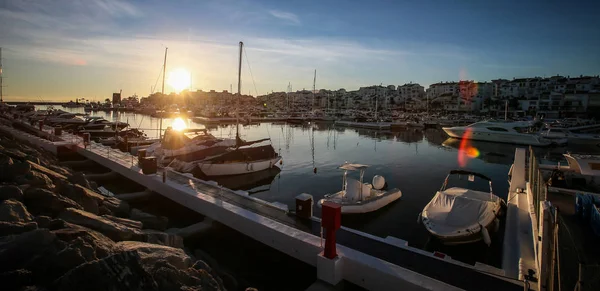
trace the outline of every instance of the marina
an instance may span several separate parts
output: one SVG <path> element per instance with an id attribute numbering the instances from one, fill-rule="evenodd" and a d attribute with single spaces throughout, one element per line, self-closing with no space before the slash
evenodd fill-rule
<path id="1" fill-rule="evenodd" d="M 340 155 L 344 160 L 351 158 L 357 161 L 366 151 L 370 153 L 370 163 L 375 163 L 376 174 L 386 177 L 385 182 L 388 189 L 397 187 L 403 189 L 401 198 L 375 213 L 358 217 L 344 215 L 342 221 L 343 228 L 338 231 L 338 244 L 400 266 L 454 286 L 470 289 L 450 276 L 430 273 L 431 267 L 440 257 L 449 264 L 462 267 L 455 272 L 466 272 L 464 268 L 508 277 L 523 281 L 524 277 L 514 267 L 516 262 L 509 264 L 511 255 L 501 246 L 512 240 L 514 245 L 520 245 L 519 238 L 504 233 L 509 226 L 511 206 L 509 202 L 506 225 L 498 226 L 500 234 L 476 235 L 482 242 L 468 244 L 468 248 L 436 243 L 420 224 L 415 221 L 422 209 L 435 190 L 426 195 L 428 187 L 435 188 L 434 184 L 426 186 L 409 182 L 420 175 L 427 175 L 418 180 L 432 180 L 431 168 L 420 174 L 418 161 L 425 159 L 437 160 L 440 174 L 437 180 L 443 181 L 442 163 L 446 163 L 445 169 L 462 168 L 476 169 L 489 175 L 492 180 L 501 182 L 493 190 L 504 199 L 509 198 L 511 186 L 502 183 L 513 170 L 518 156 L 514 154 L 517 147 L 474 140 L 467 146 L 477 148 L 477 156 L 463 145 L 453 147 L 454 141 L 438 129 L 407 129 L 400 132 L 359 129 L 350 129 L 329 124 L 321 125 L 317 123 L 305 125 L 263 123 L 241 127 L 241 136 L 246 139 L 254 139 L 267 134 L 285 161 L 274 174 L 266 174 L 254 179 L 257 183 L 227 187 L 227 179 L 202 180 L 167 169 L 158 169 L 155 178 L 142 172 L 136 156 L 93 142 L 86 148 L 81 137 L 61 132 L 62 143 L 77 145 L 81 154 L 140 184 L 152 189 L 165 189 L 164 196 L 184 205 L 190 205 L 191 201 L 182 200 L 167 187 L 185 190 L 178 185 L 184 184 L 215 199 L 222 200 L 275 221 L 302 232 L 317 236 L 321 235 L 319 218 L 321 209 L 315 205 L 313 209 L 315 217 L 309 220 L 295 219 L 290 216 L 302 193 L 309 193 L 311 201 L 316 204 L 327 192 L 321 189 L 333 189 L 328 193 L 334 193 L 340 182 L 332 181 L 335 158 L 324 160 L 320 158 Z M 562 147 L 536 148 L 536 154 L 548 157 L 551 161 L 568 148 Z M 231 125 L 208 130 L 211 134 L 225 138 L 235 138 L 235 131 Z M 420 268 L 417 263 L 406 263 L 409 255 L 419 254 L 425 257 L 417 259 L 420 263 L 426 257 L 435 260 Z M 231 225 L 235 229 L 252 237 L 247 228 Z M 303 182 L 294 182 L 302 179 L 311 180 L 310 188 L 302 188 Z M 369 172 L 369 168 L 360 165 L 350 167 Z M 129 115 L 129 120 L 144 119 L 148 117 Z M 177 124 L 175 120 L 164 119 L 163 124 Z M 51 127 L 44 126 L 42 132 L 55 132 Z M 251 180 L 252 173 L 236 177 Z M 392 256 L 373 251 L 374 249 L 396 254 Z M 186 121 L 191 128 L 203 126 Z M 450 268 L 443 263 L 439 268 L 446 270 Z M 520 252 L 512 255 L 527 258 Z M 203 205 L 198 212 L 207 213 Z M 530 262 L 532 269 L 536 269 L 535 262 Z M 306 161 L 308 157 L 314 159 L 312 163 Z M 475 246 L 479 251 L 470 253 Z M 508 280 L 510 285 L 519 281 Z M 524 249 L 531 254 L 536 251 Z M 156 121 L 150 120 L 145 121 L 151 124 Z M 407 174 L 404 168 L 412 170 Z M 385 225 L 396 226 L 389 229 Z M 113 117 L 122 120 L 123 116 Z M 228 179 L 233 182 L 241 179 Z M 373 180 L 374 185 L 381 183 Z"/>

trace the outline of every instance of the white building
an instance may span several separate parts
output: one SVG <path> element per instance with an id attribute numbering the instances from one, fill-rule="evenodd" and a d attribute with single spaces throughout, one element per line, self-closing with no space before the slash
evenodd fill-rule
<path id="1" fill-rule="evenodd" d="M 425 96 L 425 88 L 419 84 L 417 83 L 411 83 L 413 82 L 402 85 L 400 87 L 399 85 L 397 90 L 399 95 L 399 99 L 403 101 L 405 100 L 414 99 L 423 99 Z"/>

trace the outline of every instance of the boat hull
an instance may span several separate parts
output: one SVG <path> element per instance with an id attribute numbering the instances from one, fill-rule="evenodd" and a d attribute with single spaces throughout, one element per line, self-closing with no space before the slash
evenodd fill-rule
<path id="1" fill-rule="evenodd" d="M 207 176 L 225 176 L 246 174 L 256 172 L 262 171 L 274 167 L 281 160 L 281 156 L 277 156 L 272 158 L 255 161 L 247 162 L 219 163 L 200 163 L 196 166 L 202 171 L 202 173 Z"/>
<path id="2" fill-rule="evenodd" d="M 472 131 L 468 134 L 464 134 L 467 130 L 461 127 L 442 127 L 444 131 L 448 136 L 461 139 L 465 138 L 467 139 L 494 142 L 526 145 L 541 146 L 549 146 L 555 144 L 565 144 L 567 141 L 563 139 L 555 140 L 551 140 L 539 137 L 533 134 L 520 134 L 510 133 L 506 134 L 502 132 L 482 132 Z"/>
<path id="3" fill-rule="evenodd" d="M 447 245 L 457 245 L 475 243 L 483 240 L 483 235 L 481 231 L 470 233 L 465 233 L 461 235 L 449 236 L 444 236 L 438 235 L 432 232 L 428 229 L 431 235 L 438 239 L 442 244 Z M 491 221 L 491 222 L 484 226 L 490 235 L 495 233 L 499 226 L 499 221 L 500 220 L 496 219 Z"/>
<path id="4" fill-rule="evenodd" d="M 339 199 L 333 198 L 326 198 L 319 200 L 318 205 L 320 208 L 323 203 L 328 201 L 336 203 L 341 205 L 341 214 L 362 214 L 371 212 L 376 211 L 397 200 L 402 196 L 402 192 L 398 189 L 393 189 L 388 192 L 377 198 L 374 198 L 370 200 L 364 201 L 361 203 L 347 203 L 343 202 Z"/>

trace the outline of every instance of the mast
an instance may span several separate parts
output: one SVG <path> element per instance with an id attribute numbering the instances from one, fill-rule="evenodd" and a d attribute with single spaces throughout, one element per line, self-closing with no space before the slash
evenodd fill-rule
<path id="1" fill-rule="evenodd" d="M 507 120 L 508 112 L 508 98 L 505 102 L 505 121 Z"/>
<path id="2" fill-rule="evenodd" d="M 243 43 L 241 40 L 239 43 L 239 56 L 238 77 L 238 91 L 237 93 L 238 95 L 236 107 L 236 146 L 239 147 L 239 140 L 240 142 L 239 133 L 239 118 L 238 114 L 239 106 L 239 101 L 241 97 L 241 77 L 242 61 Z"/>
<path id="3" fill-rule="evenodd" d="M 3 89 L 2 72 L 2 49 L 0 46 L 0 103 L 3 103 Z"/>
<path id="4" fill-rule="evenodd" d="M 164 98 L 164 91 L 165 81 L 166 69 L 167 55 L 168 47 L 165 47 L 165 53 L 163 67 L 163 75 L 162 82 L 161 97 Z M 162 139 L 162 124 L 164 112 L 161 112 L 160 124 L 159 133 L 159 139 Z"/>
<path id="5" fill-rule="evenodd" d="M 312 103 L 312 107 L 314 108 L 312 108 L 314 111 L 315 92 L 316 90 L 316 68 L 314 72 L 313 86 Z"/>

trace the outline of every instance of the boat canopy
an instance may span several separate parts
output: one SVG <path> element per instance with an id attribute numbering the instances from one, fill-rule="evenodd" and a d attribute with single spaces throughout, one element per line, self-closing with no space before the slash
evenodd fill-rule
<path id="1" fill-rule="evenodd" d="M 351 171 L 364 170 L 370 166 L 362 164 L 347 163 L 347 162 L 345 163 L 339 167 L 339 169 L 348 170 L 346 171 Z"/>
<path id="2" fill-rule="evenodd" d="M 487 193 L 468 189 L 458 188 L 450 188 L 443 191 L 439 191 L 429 204 L 424 209 L 424 217 L 428 218 L 426 225 L 433 232 L 439 235 L 448 235 L 457 232 L 463 232 L 483 227 L 496 217 L 495 209 L 498 198 Z"/>

